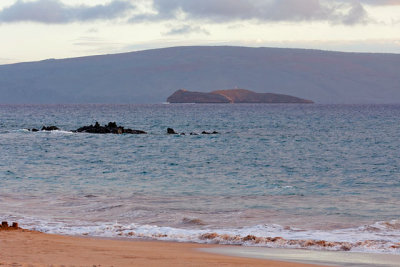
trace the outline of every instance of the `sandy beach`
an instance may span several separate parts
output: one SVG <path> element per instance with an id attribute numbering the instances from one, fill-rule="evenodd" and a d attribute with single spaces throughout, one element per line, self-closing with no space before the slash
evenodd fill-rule
<path id="1" fill-rule="evenodd" d="M 0 266 L 268 266 L 293 267 L 318 266 L 304 264 L 266 260 L 246 258 L 226 256 L 203 252 L 198 249 L 202 248 L 216 247 L 213 245 L 206 245 L 187 243 L 183 243 L 148 241 L 115 240 L 65 236 L 46 234 L 38 232 L 19 229 L 10 231 L 0 231 Z"/>

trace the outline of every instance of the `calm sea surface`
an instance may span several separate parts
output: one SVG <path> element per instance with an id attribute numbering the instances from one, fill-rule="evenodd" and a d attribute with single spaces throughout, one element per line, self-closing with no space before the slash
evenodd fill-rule
<path id="1" fill-rule="evenodd" d="M 161 105 L 0 105 L 0 220 L 18 220 L 24 227 L 53 233 L 132 238 L 140 238 L 280 247 L 381 252 L 400 254 L 400 105 L 267 105 L 261 104 Z M 70 132 L 84 125 L 94 124 L 97 120 L 101 125 L 113 120 L 124 127 L 148 131 L 148 135 L 102 135 Z M 166 135 L 167 126 L 181 132 L 219 131 L 219 135 Z M 57 125 L 62 131 L 28 132 L 27 128 L 40 128 L 44 125 Z"/>

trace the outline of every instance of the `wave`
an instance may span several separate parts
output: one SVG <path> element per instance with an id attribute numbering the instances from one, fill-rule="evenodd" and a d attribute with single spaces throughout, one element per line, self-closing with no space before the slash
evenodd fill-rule
<path id="1" fill-rule="evenodd" d="M 191 225 L 206 225 L 206 223 L 200 219 L 196 218 L 191 218 L 185 217 L 182 219 L 182 223 L 184 224 Z"/>
<path id="2" fill-rule="evenodd" d="M 110 223 L 99 223 L 92 225 L 82 222 L 69 223 L 55 222 L 47 222 L 40 220 L 24 219 L 19 221 L 22 226 L 29 229 L 55 234 L 89 236 L 98 237 L 148 239 L 169 241 L 235 245 L 254 246 L 273 248 L 296 248 L 317 250 L 361 252 L 400 254 L 400 220 L 385 221 L 353 228 L 330 230 L 308 230 L 281 226 L 276 224 L 268 225 L 258 225 L 250 227 L 223 229 L 187 229 L 150 225 Z M 185 218 L 181 222 L 195 226 L 205 225 L 204 223 L 195 219 Z"/>
<path id="3" fill-rule="evenodd" d="M 39 130 L 35 132 L 30 130 L 30 129 L 23 128 L 23 129 L 14 130 L 3 132 L 4 133 L 36 133 L 34 134 L 40 133 L 38 134 L 43 133 L 60 134 L 74 134 L 74 132 L 65 130 L 54 130 L 50 131 L 44 130 Z"/>
<path id="4" fill-rule="evenodd" d="M 60 130 L 56 130 L 48 131 L 44 130 L 42 131 L 38 131 L 41 132 L 45 133 L 60 134 L 74 134 L 74 132 L 70 131 Z"/>

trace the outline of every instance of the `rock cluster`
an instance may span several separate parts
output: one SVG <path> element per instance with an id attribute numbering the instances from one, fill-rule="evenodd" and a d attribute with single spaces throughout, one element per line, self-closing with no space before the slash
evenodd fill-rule
<path id="1" fill-rule="evenodd" d="M 140 130 L 136 130 L 122 127 L 117 125 L 116 122 L 110 122 L 102 127 L 97 121 L 94 125 L 90 125 L 81 127 L 76 130 L 71 131 L 73 132 L 82 133 L 105 134 L 147 134 L 147 132 Z M 50 131 L 61 130 L 57 126 L 43 126 L 40 131 Z M 187 135 L 184 132 L 180 133 L 176 132 L 173 128 L 167 128 L 167 134 L 176 135 L 180 134 L 181 135 Z M 220 134 L 216 131 L 211 132 L 203 131 L 200 133 L 203 135 L 207 135 Z M 38 132 L 39 130 L 35 128 L 27 130 L 34 132 Z M 190 132 L 190 135 L 200 135 L 194 132 Z"/>
<path id="2" fill-rule="evenodd" d="M 207 134 L 205 135 L 214 134 L 220 134 L 216 131 L 210 132 L 203 131 L 201 134 Z"/>
<path id="3" fill-rule="evenodd" d="M 44 131 L 52 131 L 59 130 L 59 128 L 55 126 L 47 126 L 49 127 L 43 126 L 41 130 Z"/>
<path id="4" fill-rule="evenodd" d="M 75 132 L 84 132 L 88 133 L 107 134 L 109 133 L 114 134 L 148 134 L 144 131 L 140 130 L 126 129 L 122 126 L 118 126 L 115 122 L 110 122 L 106 125 L 102 126 L 97 122 L 96 121 L 95 125 L 84 126 L 76 130 Z"/>
<path id="5" fill-rule="evenodd" d="M 167 134 L 178 134 L 180 133 L 177 133 L 174 129 L 170 128 L 167 128 Z M 210 132 L 204 131 L 202 132 L 201 133 L 201 134 L 206 135 L 214 134 L 218 134 L 220 133 L 216 131 Z M 191 132 L 190 135 L 198 135 L 197 133 Z M 181 135 L 185 135 L 187 134 L 183 132 L 181 133 L 180 134 Z"/>
<path id="6" fill-rule="evenodd" d="M 41 131 L 50 131 L 61 130 L 58 127 L 54 126 L 43 126 L 41 129 Z M 31 128 L 33 129 L 27 129 L 30 131 L 34 132 L 38 132 L 39 130 L 35 128 Z"/>

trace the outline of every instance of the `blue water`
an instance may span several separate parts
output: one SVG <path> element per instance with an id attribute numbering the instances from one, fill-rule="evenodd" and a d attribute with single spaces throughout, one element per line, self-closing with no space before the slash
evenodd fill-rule
<path id="1" fill-rule="evenodd" d="M 119 236 L 134 232 L 145 237 L 155 237 L 154 231 L 173 239 L 192 240 L 197 231 L 227 231 L 232 234 L 241 232 L 284 236 L 289 239 L 304 238 L 339 241 L 351 233 L 355 233 L 348 241 L 354 244 L 362 240 L 385 241 L 384 248 L 400 242 L 400 105 L 267 105 L 261 104 L 159 105 L 0 105 L 0 219 L 18 220 L 29 228 L 61 233 Z M 84 125 L 94 124 L 95 120 L 105 124 L 112 120 L 125 127 L 147 131 L 148 135 L 101 135 L 69 132 Z M 166 135 L 166 127 L 171 127 L 180 132 L 219 131 L 219 135 Z M 40 128 L 44 125 L 56 125 L 63 131 L 29 132 L 26 128 Z M 308 235 L 298 235 L 299 230 Z"/>

